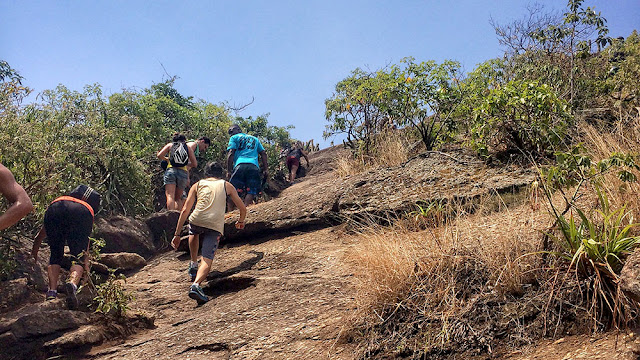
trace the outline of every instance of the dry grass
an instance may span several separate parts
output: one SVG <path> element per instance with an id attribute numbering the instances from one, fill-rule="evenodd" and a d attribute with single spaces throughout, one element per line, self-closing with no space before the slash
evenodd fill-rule
<path id="1" fill-rule="evenodd" d="M 391 130 L 377 135 L 372 149 L 369 154 L 361 154 L 354 157 L 337 159 L 335 163 L 335 171 L 339 176 L 344 177 L 361 173 L 365 171 L 381 167 L 397 166 L 407 161 L 409 156 L 409 147 L 410 139 L 406 132 L 395 130 Z"/>
<path id="2" fill-rule="evenodd" d="M 480 210 L 474 215 L 455 218 L 446 225 L 417 232 L 413 231 L 411 226 L 396 225 L 392 228 L 372 227 L 358 234 L 359 238 L 347 257 L 355 265 L 358 291 L 356 298 L 358 311 L 353 316 L 353 327 L 359 329 L 372 329 L 392 323 L 393 317 L 404 317 L 403 322 L 417 321 L 414 325 L 422 328 L 422 323 L 438 324 L 436 331 L 427 336 L 419 336 L 415 346 L 423 349 L 432 346 L 442 346 L 462 331 L 468 336 L 474 331 L 461 320 L 474 309 L 479 298 L 487 294 L 503 297 L 521 296 L 524 286 L 531 282 L 534 276 L 532 270 L 540 265 L 540 255 L 527 255 L 539 250 L 540 230 L 548 226 L 549 216 L 543 211 L 531 211 L 529 204 L 523 204 L 512 210 L 488 214 Z M 388 340 L 407 342 L 399 330 L 400 339 Z"/>
<path id="3" fill-rule="evenodd" d="M 637 117 L 624 126 L 618 127 L 611 131 L 607 131 L 589 124 L 581 124 L 580 128 L 583 132 L 582 137 L 586 148 L 593 156 L 596 161 L 609 157 L 614 152 L 633 153 L 638 154 L 640 141 L 640 117 Z M 613 208 L 619 208 L 626 204 L 633 213 L 635 219 L 640 218 L 640 183 L 636 182 L 631 183 L 627 182 L 622 182 L 613 172 L 606 175 L 601 187 L 606 191 Z M 640 174 L 636 172 L 636 174 L 640 179 Z"/>

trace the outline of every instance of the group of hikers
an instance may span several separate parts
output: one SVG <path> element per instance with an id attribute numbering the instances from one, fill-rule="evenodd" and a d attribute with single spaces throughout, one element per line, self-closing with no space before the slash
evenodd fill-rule
<path id="1" fill-rule="evenodd" d="M 230 137 L 227 149 L 226 175 L 220 163 L 210 162 L 204 168 L 205 177 L 191 185 L 185 198 L 184 194 L 190 183 L 190 169 L 198 167 L 197 157 L 211 145 L 210 139 L 206 137 L 188 141 L 184 135 L 176 133 L 171 142 L 166 144 L 156 155 L 162 162 L 167 210 L 181 210 L 171 245 L 176 250 L 180 244 L 183 225 L 188 220 L 188 240 L 190 256 L 188 273 L 191 283 L 188 295 L 200 305 L 206 303 L 209 299 L 200 286 L 209 273 L 214 256 L 224 231 L 225 213 L 235 208 L 239 209 L 239 218 L 235 224 L 236 229 L 244 229 L 248 206 L 261 191 L 263 179 L 269 179 L 267 153 L 257 137 L 243 133 L 239 125 L 233 125 L 227 130 Z M 79 185 L 67 195 L 56 198 L 45 211 L 43 226 L 35 237 L 31 255 L 36 261 L 42 241 L 47 238 L 51 253 L 47 270 L 49 283 L 45 299 L 52 300 L 58 297 L 57 291 L 65 245 L 69 247 L 72 264 L 69 270 L 69 276 L 64 285 L 67 305 L 71 310 L 78 307 L 77 291 L 84 273 L 89 270 L 89 237 L 92 231 L 95 214 L 99 211 L 101 195 L 97 191 L 86 185 Z M 0 192 L 10 205 L 0 216 L 0 231 L 15 224 L 33 210 L 33 205 L 25 189 L 18 184 L 10 170 L 0 164 Z M 307 154 L 298 141 L 287 153 L 288 182 L 293 184 L 302 157 L 309 163 Z M 200 249 L 201 260 L 198 266 L 198 253 Z"/>

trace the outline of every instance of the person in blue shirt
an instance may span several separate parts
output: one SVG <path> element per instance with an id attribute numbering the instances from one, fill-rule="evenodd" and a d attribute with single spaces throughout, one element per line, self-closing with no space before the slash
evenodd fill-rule
<path id="1" fill-rule="evenodd" d="M 258 160 L 259 156 L 262 163 L 262 175 L 264 179 L 268 179 L 268 168 L 267 155 L 263 146 L 256 137 L 243 133 L 239 125 L 235 124 L 229 128 L 228 133 L 230 137 L 227 149 L 228 153 L 227 158 L 227 177 L 232 185 L 237 189 L 238 193 L 245 193 L 244 204 L 247 206 L 252 203 L 254 198 L 261 190 L 260 166 Z"/>

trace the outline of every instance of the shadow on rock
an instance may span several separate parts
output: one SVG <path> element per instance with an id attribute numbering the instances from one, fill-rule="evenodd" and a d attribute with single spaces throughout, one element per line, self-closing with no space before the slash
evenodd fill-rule
<path id="1" fill-rule="evenodd" d="M 222 272 L 218 271 L 211 271 L 207 278 L 208 280 L 212 280 L 217 279 L 229 277 L 235 274 L 240 272 L 249 270 L 256 264 L 264 258 L 264 252 L 259 252 L 252 249 L 249 253 L 256 255 L 254 257 L 246 260 L 234 267 L 226 270 Z"/>
<path id="2" fill-rule="evenodd" d="M 211 281 L 203 288 L 205 294 L 211 297 L 217 297 L 229 293 L 238 292 L 245 289 L 255 285 L 256 278 L 250 277 L 228 277 L 230 278 L 219 279 Z"/>

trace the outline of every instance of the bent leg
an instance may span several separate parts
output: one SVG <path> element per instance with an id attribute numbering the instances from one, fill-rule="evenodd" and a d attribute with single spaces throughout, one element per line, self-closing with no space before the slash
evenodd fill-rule
<path id="1" fill-rule="evenodd" d="M 184 188 L 180 188 L 177 186 L 176 185 L 174 197 L 175 201 L 175 210 L 181 210 L 184 204 L 184 200 L 182 196 L 184 191 Z"/>
<path id="2" fill-rule="evenodd" d="M 249 206 L 253 202 L 254 196 L 253 194 L 247 194 L 244 199 L 244 202 L 245 206 Z"/>
<path id="3" fill-rule="evenodd" d="M 199 247 L 199 234 L 194 234 L 196 235 L 189 235 L 189 239 L 188 240 L 189 244 L 190 256 L 191 261 L 195 263 L 197 262 L 197 259 Z"/>
<path id="4" fill-rule="evenodd" d="M 204 280 L 205 280 L 209 273 L 211 268 L 211 266 L 213 259 L 205 258 L 207 257 L 202 257 L 202 261 L 200 263 L 196 277 L 195 282 L 199 287 Z"/>
<path id="5" fill-rule="evenodd" d="M 175 210 L 176 208 L 176 199 L 175 201 L 176 185 L 174 184 L 166 184 L 165 186 L 166 206 L 167 210 Z"/>
<path id="6" fill-rule="evenodd" d="M 60 265 L 54 264 L 50 264 L 52 265 L 49 265 L 47 270 L 48 274 L 49 284 L 49 290 L 57 290 L 57 287 L 61 269 Z"/>
<path id="7" fill-rule="evenodd" d="M 299 165 L 292 165 L 290 175 L 290 181 L 292 184 L 294 180 L 295 180 L 298 168 L 299 168 Z"/>
<path id="8" fill-rule="evenodd" d="M 83 271 L 83 266 L 77 264 L 70 267 L 70 274 L 67 282 L 73 283 L 76 287 L 79 286 L 80 280 L 82 279 Z"/>

